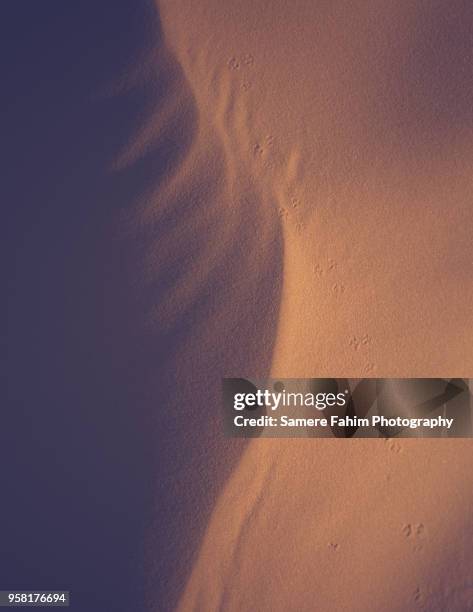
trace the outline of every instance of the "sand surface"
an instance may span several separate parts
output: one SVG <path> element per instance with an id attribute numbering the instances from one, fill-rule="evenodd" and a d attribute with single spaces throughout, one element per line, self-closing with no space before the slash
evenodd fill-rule
<path id="1" fill-rule="evenodd" d="M 8 296 L 8 388 L 2 447 L 2 580 L 5 588 L 71 588 L 77 609 L 170 612 L 396 612 L 473 610 L 472 443 L 468 440 L 232 440 L 223 435 L 220 389 L 221 377 L 473 377 L 471 198 L 473 191 L 473 4 L 469 1 L 259 0 L 124 0 L 114 3 L 55 3 L 54 7 L 13 4 L 5 21 L 6 94 L 5 261 L 13 260 L 5 280 Z"/>
<path id="2" fill-rule="evenodd" d="M 220 181 L 230 201 L 210 195 L 206 200 L 228 232 L 241 210 L 241 193 L 251 185 L 251 207 L 244 212 L 246 230 L 257 228 L 257 237 L 280 263 L 281 290 L 270 372 L 275 376 L 469 376 L 473 367 L 471 207 L 473 155 L 471 96 L 473 89 L 471 69 L 473 11 L 466 2 L 442 3 L 310 2 L 163 2 L 158 4 L 168 47 L 177 58 L 193 96 L 199 123 L 196 150 L 219 146 L 221 167 L 206 171 Z M 425 440 L 255 440 L 248 445 L 219 491 L 179 601 L 178 610 L 280 611 L 473 610 L 471 442 L 467 441 Z M 239 268 L 268 279 L 267 261 L 253 256 Z M 216 445 L 201 448 L 219 461 L 228 454 Z M 230 350 L 240 351 L 239 337 L 230 333 Z M 277 222 L 278 232 L 264 237 L 260 232 Z M 192 508 L 198 513 L 202 499 L 211 496 L 201 491 Z M 201 173 L 188 175 L 198 191 Z M 188 471 L 180 476 L 181 486 L 194 475 Z M 228 274 L 229 287 L 240 280 Z M 235 300 L 235 308 L 244 308 L 242 299 Z"/>

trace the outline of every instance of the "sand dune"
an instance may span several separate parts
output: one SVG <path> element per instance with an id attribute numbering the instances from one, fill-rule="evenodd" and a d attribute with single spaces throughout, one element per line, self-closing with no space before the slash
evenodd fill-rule
<path id="1" fill-rule="evenodd" d="M 265 374 L 269 370 L 280 294 L 281 241 L 277 222 L 256 186 L 229 153 L 217 125 L 206 121 L 181 66 L 164 37 L 159 16 L 152 3 L 131 1 L 117 5 L 61 4 L 28 12 L 22 5 L 9 10 L 5 57 L 13 58 L 5 77 L 8 171 L 5 181 L 4 259 L 10 263 L 5 283 L 8 288 L 7 380 L 4 430 L 2 470 L 2 583 L 5 588 L 69 588 L 77 610 L 143 610 L 144 582 L 153 605 L 168 610 L 176 602 L 187 578 L 217 494 L 245 444 L 224 439 L 217 411 L 222 376 L 234 371 Z M 221 91 L 219 119 L 224 124 L 231 101 Z"/>
<path id="2" fill-rule="evenodd" d="M 2 469 L 2 588 L 70 588 L 77 610 L 229 611 L 463 611 L 473 609 L 470 442 L 466 440 L 233 440 L 224 437 L 221 415 L 220 378 L 230 377 L 471 377 L 473 369 L 471 198 L 473 184 L 472 45 L 473 7 L 464 0 L 421 2 L 331 1 L 128 0 L 117 3 L 55 3 L 55 7 L 12 5 L 5 20 L 6 94 L 4 236 L 8 317 L 8 353 Z"/>
<path id="3" fill-rule="evenodd" d="M 434 445 L 431 441 L 338 441 L 300 440 L 266 440 L 251 443 L 219 500 L 201 549 L 199 559 L 180 605 L 179 610 L 252 610 L 256 606 L 264 610 L 467 610 L 471 608 L 471 509 L 470 443 L 459 441 Z"/>
<path id="4" fill-rule="evenodd" d="M 150 425 L 153 502 L 146 538 L 146 585 L 151 608 L 172 609 L 190 572 L 219 490 L 244 447 L 244 443 L 227 440 L 221 435 L 221 417 L 215 409 L 220 400 L 220 379 L 231 371 L 268 373 L 271 359 L 280 294 L 282 247 L 279 225 L 270 202 L 231 147 L 231 135 L 237 134 L 241 126 L 234 124 L 232 110 L 236 102 L 227 81 L 218 74 L 207 75 L 213 118 L 209 121 L 208 110 L 189 83 L 184 67 L 176 58 L 166 36 L 165 47 L 155 50 L 156 69 L 165 71 L 166 79 L 156 78 L 156 88 L 163 92 L 162 109 L 146 118 L 145 132 L 157 136 L 147 148 L 131 139 L 121 159 L 127 160 L 141 150 L 144 154 L 122 170 L 125 177 L 144 161 L 149 169 L 149 187 L 134 206 L 127 209 L 121 219 L 120 230 L 125 245 L 136 245 L 135 254 L 129 261 L 128 269 L 137 306 L 133 317 L 145 348 L 136 366 Z M 156 182 L 153 164 L 163 169 L 162 181 Z M 169 129 L 169 141 L 160 134 Z M 168 157 L 174 149 L 177 156 Z"/>
<path id="5" fill-rule="evenodd" d="M 275 346 L 271 359 L 273 376 L 468 376 L 472 366 L 470 207 L 468 197 L 472 187 L 472 117 L 467 100 L 473 84 L 466 57 L 471 58 L 471 39 L 464 22 L 472 23 L 473 15 L 466 3 L 456 2 L 446 12 L 438 5 L 380 5 L 376 3 L 240 3 L 236 4 L 163 2 L 159 5 L 169 44 L 185 73 L 201 114 L 201 123 L 213 127 L 227 159 L 225 178 L 237 192 L 243 177 L 249 177 L 280 226 L 283 244 L 282 291 Z M 471 608 L 471 480 L 468 467 L 471 444 L 467 441 L 401 441 L 253 440 L 220 493 L 186 587 L 180 599 L 178 610 L 465 610 Z"/>

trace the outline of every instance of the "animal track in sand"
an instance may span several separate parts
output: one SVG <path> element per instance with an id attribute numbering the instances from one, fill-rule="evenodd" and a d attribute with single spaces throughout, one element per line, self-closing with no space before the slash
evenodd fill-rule
<path id="1" fill-rule="evenodd" d="M 367 333 L 361 337 L 354 335 L 349 338 L 348 344 L 357 352 L 362 351 L 368 348 L 372 341 L 372 339 Z M 370 376 L 375 372 L 376 368 L 376 364 L 370 361 L 369 361 L 364 364 L 363 368 L 363 372 L 366 376 Z"/>
<path id="2" fill-rule="evenodd" d="M 396 453 L 394 454 L 398 454 L 402 451 L 402 447 L 401 445 L 397 440 L 390 438 L 385 438 L 385 442 L 387 445 L 390 451 Z"/>
<path id="3" fill-rule="evenodd" d="M 473 612 L 473 583 L 469 581 L 456 583 L 453 580 L 453 584 L 449 583 L 445 585 L 435 585 L 433 590 L 425 587 L 417 586 L 413 593 L 413 600 L 415 605 L 420 609 L 425 609 L 431 612 L 443 612 L 450 611 Z"/>
<path id="4" fill-rule="evenodd" d="M 374 373 L 376 369 L 376 365 L 374 363 L 370 362 L 366 363 L 363 369 L 365 374 L 370 375 Z"/>
<path id="5" fill-rule="evenodd" d="M 418 586 L 415 590 L 413 594 L 413 598 L 416 605 L 422 608 L 425 605 L 426 601 L 424 594 L 420 587 Z"/>
<path id="6" fill-rule="evenodd" d="M 256 142 L 253 146 L 253 154 L 256 156 L 263 157 L 268 151 L 274 143 L 274 138 L 271 134 L 262 141 Z"/>
<path id="7" fill-rule="evenodd" d="M 287 219 L 289 214 L 286 208 L 282 207 L 281 206 L 278 210 L 278 214 L 279 216 L 282 220 L 286 220 Z"/>
<path id="8" fill-rule="evenodd" d="M 339 543 L 331 542 L 328 544 L 328 546 L 332 551 L 337 552 L 339 551 L 340 547 Z"/>
<path id="9" fill-rule="evenodd" d="M 368 346 L 371 342 L 371 337 L 367 334 L 366 334 L 361 337 L 353 336 L 352 336 L 349 341 L 349 345 L 353 347 L 354 348 L 357 352 L 360 348 Z"/>
<path id="10" fill-rule="evenodd" d="M 422 550 L 423 546 L 423 540 L 425 536 L 425 526 L 421 523 L 416 524 L 406 523 L 402 528 L 402 532 L 404 536 L 413 546 L 413 550 L 416 552 Z"/>
<path id="11" fill-rule="evenodd" d="M 233 57 L 228 60 L 228 67 L 232 70 L 239 70 L 240 68 L 240 63 L 237 59 L 236 57 Z"/>
<path id="12" fill-rule="evenodd" d="M 324 271 L 321 265 L 319 264 L 315 264 L 314 267 L 314 273 L 319 277 L 323 275 Z"/>
<path id="13" fill-rule="evenodd" d="M 409 523 L 404 525 L 402 530 L 406 538 L 407 537 L 416 536 L 420 536 L 424 533 L 425 529 L 424 525 L 422 523 L 418 524 L 411 524 Z"/>
<path id="14" fill-rule="evenodd" d="M 332 290 L 334 294 L 339 295 L 343 294 L 345 291 L 345 285 L 341 283 L 336 283 L 332 286 Z"/>
<path id="15" fill-rule="evenodd" d="M 337 269 L 338 265 L 335 260 L 329 258 L 327 263 L 322 264 L 321 262 L 317 262 L 313 267 L 313 271 L 317 276 L 321 277 L 327 274 L 333 273 Z M 343 291 L 345 286 L 341 283 L 336 283 L 333 287 L 334 290 L 336 284 L 337 287 L 343 287 Z"/>
<path id="16" fill-rule="evenodd" d="M 239 56 L 233 56 L 228 60 L 227 64 L 230 69 L 234 71 L 253 65 L 254 61 L 254 57 L 250 53 Z"/>

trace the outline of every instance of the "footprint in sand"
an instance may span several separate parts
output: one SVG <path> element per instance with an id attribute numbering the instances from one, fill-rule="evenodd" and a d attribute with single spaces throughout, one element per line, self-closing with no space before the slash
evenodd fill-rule
<path id="1" fill-rule="evenodd" d="M 415 590 L 413 594 L 413 598 L 415 603 L 418 607 L 423 608 L 426 602 L 426 599 L 424 593 L 420 587 L 418 586 Z"/>
<path id="2" fill-rule="evenodd" d="M 341 283 L 335 283 L 332 287 L 332 289 L 333 293 L 337 295 L 342 295 L 344 292 L 345 294 L 345 285 Z"/>
<path id="3" fill-rule="evenodd" d="M 272 146 L 274 142 L 274 138 L 271 134 L 261 141 L 256 142 L 253 146 L 253 155 L 262 157 L 266 155 L 268 151 Z"/>
<path id="4" fill-rule="evenodd" d="M 402 447 L 400 443 L 396 440 L 391 438 L 385 438 L 385 442 L 387 445 L 390 451 L 396 454 L 397 454 L 401 453 L 402 449 Z"/>
<path id="5" fill-rule="evenodd" d="M 364 369 L 364 373 L 369 376 L 370 375 L 372 375 L 375 371 L 376 370 L 376 366 L 374 363 L 370 362 L 369 362 L 365 364 Z"/>
<path id="6" fill-rule="evenodd" d="M 250 53 L 239 56 L 233 56 L 228 60 L 227 65 L 231 70 L 236 71 L 246 67 L 253 65 L 254 61 L 254 57 Z"/>
<path id="7" fill-rule="evenodd" d="M 404 536 L 409 542 L 412 545 L 414 553 L 415 552 L 422 550 L 424 544 L 425 534 L 425 527 L 423 523 L 414 524 L 408 523 L 402 526 L 402 532 Z"/>
<path id="8" fill-rule="evenodd" d="M 353 336 L 352 336 L 349 341 L 349 345 L 352 346 L 357 352 L 360 348 L 367 347 L 370 343 L 371 345 L 371 337 L 367 334 L 366 334 L 361 337 Z"/>

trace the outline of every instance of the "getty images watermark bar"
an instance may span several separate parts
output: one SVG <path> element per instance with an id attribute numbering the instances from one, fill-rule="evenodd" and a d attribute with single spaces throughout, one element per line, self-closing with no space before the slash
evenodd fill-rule
<path id="1" fill-rule="evenodd" d="M 259 379 L 227 378 L 223 381 L 223 404 L 225 433 L 232 437 L 333 437 L 342 438 L 417 437 L 472 437 L 472 406 L 471 393 L 473 379 L 459 378 L 359 379 L 328 378 L 306 379 Z"/>

